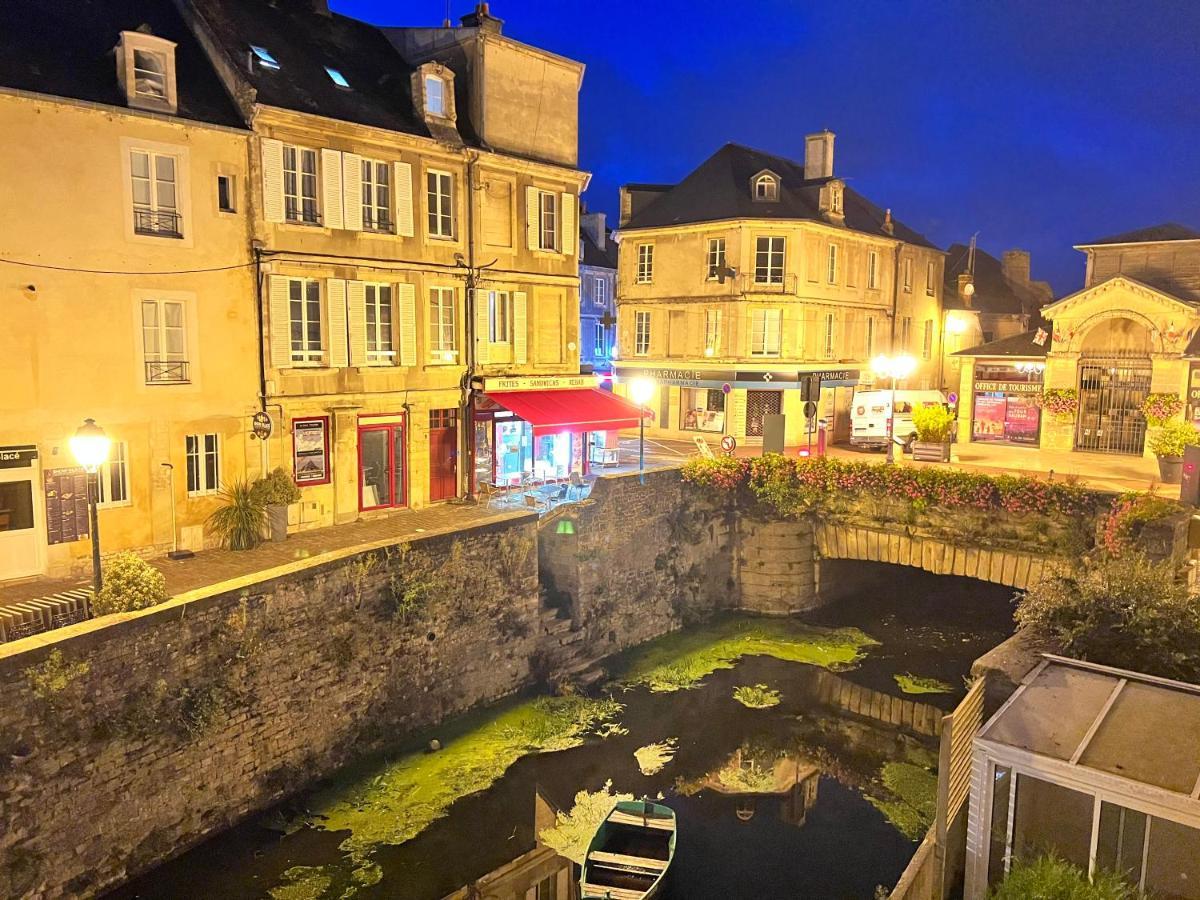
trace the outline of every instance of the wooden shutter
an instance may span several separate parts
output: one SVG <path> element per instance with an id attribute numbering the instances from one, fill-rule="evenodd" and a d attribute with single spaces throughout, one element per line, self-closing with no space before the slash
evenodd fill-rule
<path id="1" fill-rule="evenodd" d="M 410 237 L 414 235 L 414 220 L 412 178 L 412 168 L 410 164 L 403 162 L 394 163 L 395 179 L 396 226 L 398 235 Z"/>
<path id="2" fill-rule="evenodd" d="M 415 285 L 407 283 L 400 283 L 395 286 L 398 299 L 400 334 L 400 365 L 410 367 L 417 365 Z"/>
<path id="3" fill-rule="evenodd" d="M 360 231 L 363 226 L 362 203 L 362 157 L 356 154 L 346 152 L 342 154 L 343 206 L 344 227 L 349 230 Z"/>
<path id="4" fill-rule="evenodd" d="M 326 284 L 326 310 L 328 343 L 326 360 L 330 367 L 344 367 L 348 365 L 347 344 L 346 295 L 346 281 L 339 279 L 327 279 Z"/>
<path id="5" fill-rule="evenodd" d="M 265 219 L 269 222 L 283 222 L 285 217 L 283 165 L 283 144 L 279 140 L 263 138 L 261 142 L 263 175 L 263 206 Z"/>
<path id="6" fill-rule="evenodd" d="M 290 332 L 289 289 L 289 279 L 282 276 L 269 276 L 269 341 L 271 364 L 278 369 L 290 367 L 292 362 Z"/>
<path id="7" fill-rule="evenodd" d="M 514 292 L 512 296 L 513 300 L 513 348 L 514 364 L 526 364 L 528 356 L 527 339 L 527 294 L 523 292 Z"/>
<path id="8" fill-rule="evenodd" d="M 539 250 L 539 190 L 534 187 L 526 187 L 526 209 L 527 245 L 529 250 Z"/>
<path id="9" fill-rule="evenodd" d="M 472 289 L 469 293 L 475 312 L 475 326 L 476 362 L 480 364 L 488 364 L 490 360 L 489 307 L 489 292 L 484 290 Z"/>
<path id="10" fill-rule="evenodd" d="M 321 181 L 322 185 L 323 223 L 325 227 L 340 229 L 344 228 L 342 179 L 342 161 L 340 151 L 321 149 Z"/>
<path id="11" fill-rule="evenodd" d="M 365 300 L 365 284 L 361 281 L 349 281 L 346 288 L 349 329 L 349 360 L 351 366 L 367 366 Z"/>
<path id="12" fill-rule="evenodd" d="M 577 239 L 576 208 L 576 198 L 574 194 L 568 193 L 562 193 L 560 198 L 561 206 L 561 224 L 560 247 L 563 254 L 569 256 L 574 256 Z"/>

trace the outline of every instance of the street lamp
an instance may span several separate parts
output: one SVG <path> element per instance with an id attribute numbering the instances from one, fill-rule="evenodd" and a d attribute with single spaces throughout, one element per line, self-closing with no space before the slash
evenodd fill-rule
<path id="1" fill-rule="evenodd" d="M 887 425 L 887 461 L 890 465 L 895 462 L 894 449 L 894 426 L 896 381 L 905 379 L 916 369 L 917 361 L 909 354 L 899 354 L 894 356 L 882 355 L 873 358 L 871 365 L 872 372 L 877 376 L 890 379 L 890 388 L 891 392 Z"/>
<path id="2" fill-rule="evenodd" d="M 91 418 L 86 418 L 68 442 L 74 458 L 88 473 L 88 497 L 92 552 L 92 567 L 93 595 L 97 597 L 102 587 L 99 533 L 97 505 L 98 499 L 98 473 L 100 468 L 108 458 L 111 442 L 101 427 Z"/>
<path id="3" fill-rule="evenodd" d="M 653 394 L 654 384 L 650 379 L 643 377 L 636 377 L 630 383 L 630 396 L 639 407 L 640 412 L 639 421 L 639 471 L 644 471 L 644 426 L 646 411 L 646 405 Z"/>

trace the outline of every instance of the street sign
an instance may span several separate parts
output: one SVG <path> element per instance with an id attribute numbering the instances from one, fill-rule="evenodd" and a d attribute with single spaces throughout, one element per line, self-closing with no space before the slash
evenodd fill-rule
<path id="1" fill-rule="evenodd" d="M 724 383 L 721 389 L 724 395 L 729 395 L 732 391 L 732 386 L 728 383 Z"/>
<path id="2" fill-rule="evenodd" d="M 803 411 L 806 418 L 811 419 L 815 417 L 817 412 L 817 404 L 812 400 L 806 400 L 803 407 Z"/>
<path id="3" fill-rule="evenodd" d="M 950 392 L 948 395 L 948 401 L 950 405 L 956 405 L 958 398 L 957 392 Z"/>
<path id="4" fill-rule="evenodd" d="M 735 449 L 737 445 L 736 439 L 731 435 L 725 435 L 721 440 L 721 449 L 728 454 L 731 454 Z"/>

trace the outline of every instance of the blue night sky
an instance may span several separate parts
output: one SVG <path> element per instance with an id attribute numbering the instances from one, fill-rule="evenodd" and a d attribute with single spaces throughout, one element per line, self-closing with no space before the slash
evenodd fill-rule
<path id="1" fill-rule="evenodd" d="M 1200 228 L 1200 3 L 1193 0 L 962 2 L 744 0 L 740 3 L 610 0 L 604 3 L 496 0 L 491 11 L 505 20 L 505 34 L 587 64 L 580 104 L 581 166 L 595 174 L 584 201 L 615 219 L 618 186 L 626 181 L 676 182 L 727 140 L 801 159 L 804 134 L 827 126 L 837 133 L 835 173 L 943 248 L 979 232 L 980 246 L 995 255 L 1015 245 L 1032 250 L 1033 276 L 1049 280 L 1060 295 L 1082 286 L 1083 257 L 1071 244 L 1168 220 Z M 331 0 L 334 10 L 381 24 L 440 24 L 446 0 Z M 453 0 L 455 21 L 472 5 Z"/>

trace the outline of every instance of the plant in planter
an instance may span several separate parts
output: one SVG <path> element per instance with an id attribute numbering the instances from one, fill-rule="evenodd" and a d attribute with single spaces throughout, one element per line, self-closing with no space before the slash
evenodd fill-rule
<path id="1" fill-rule="evenodd" d="M 1184 406 L 1182 398 L 1178 394 L 1170 393 L 1150 393 L 1146 398 L 1142 405 L 1141 409 L 1149 425 L 1153 427 L 1161 427 L 1183 411 Z"/>
<path id="2" fill-rule="evenodd" d="M 209 516 L 207 523 L 217 534 L 226 549 L 239 550 L 252 549 L 262 542 L 267 523 L 265 509 L 248 481 L 241 480 L 232 483 L 221 491 L 220 496 L 224 504 Z"/>
<path id="3" fill-rule="evenodd" d="M 1150 436 L 1148 443 L 1150 449 L 1158 458 L 1161 479 L 1164 483 L 1179 484 L 1182 476 L 1182 457 L 1186 447 L 1200 445 L 1200 431 L 1192 424 L 1179 419 L 1171 419 Z"/>
<path id="4" fill-rule="evenodd" d="M 271 541 L 283 541 L 287 537 L 287 505 L 300 501 L 301 493 L 291 477 L 282 467 L 277 467 L 266 476 L 255 481 L 251 489 L 254 499 L 265 509 Z"/>
<path id="5" fill-rule="evenodd" d="M 914 460 L 941 462 L 948 462 L 950 458 L 950 441 L 956 419 L 947 407 L 938 405 L 913 408 L 912 419 L 917 435 L 911 446 Z"/>

